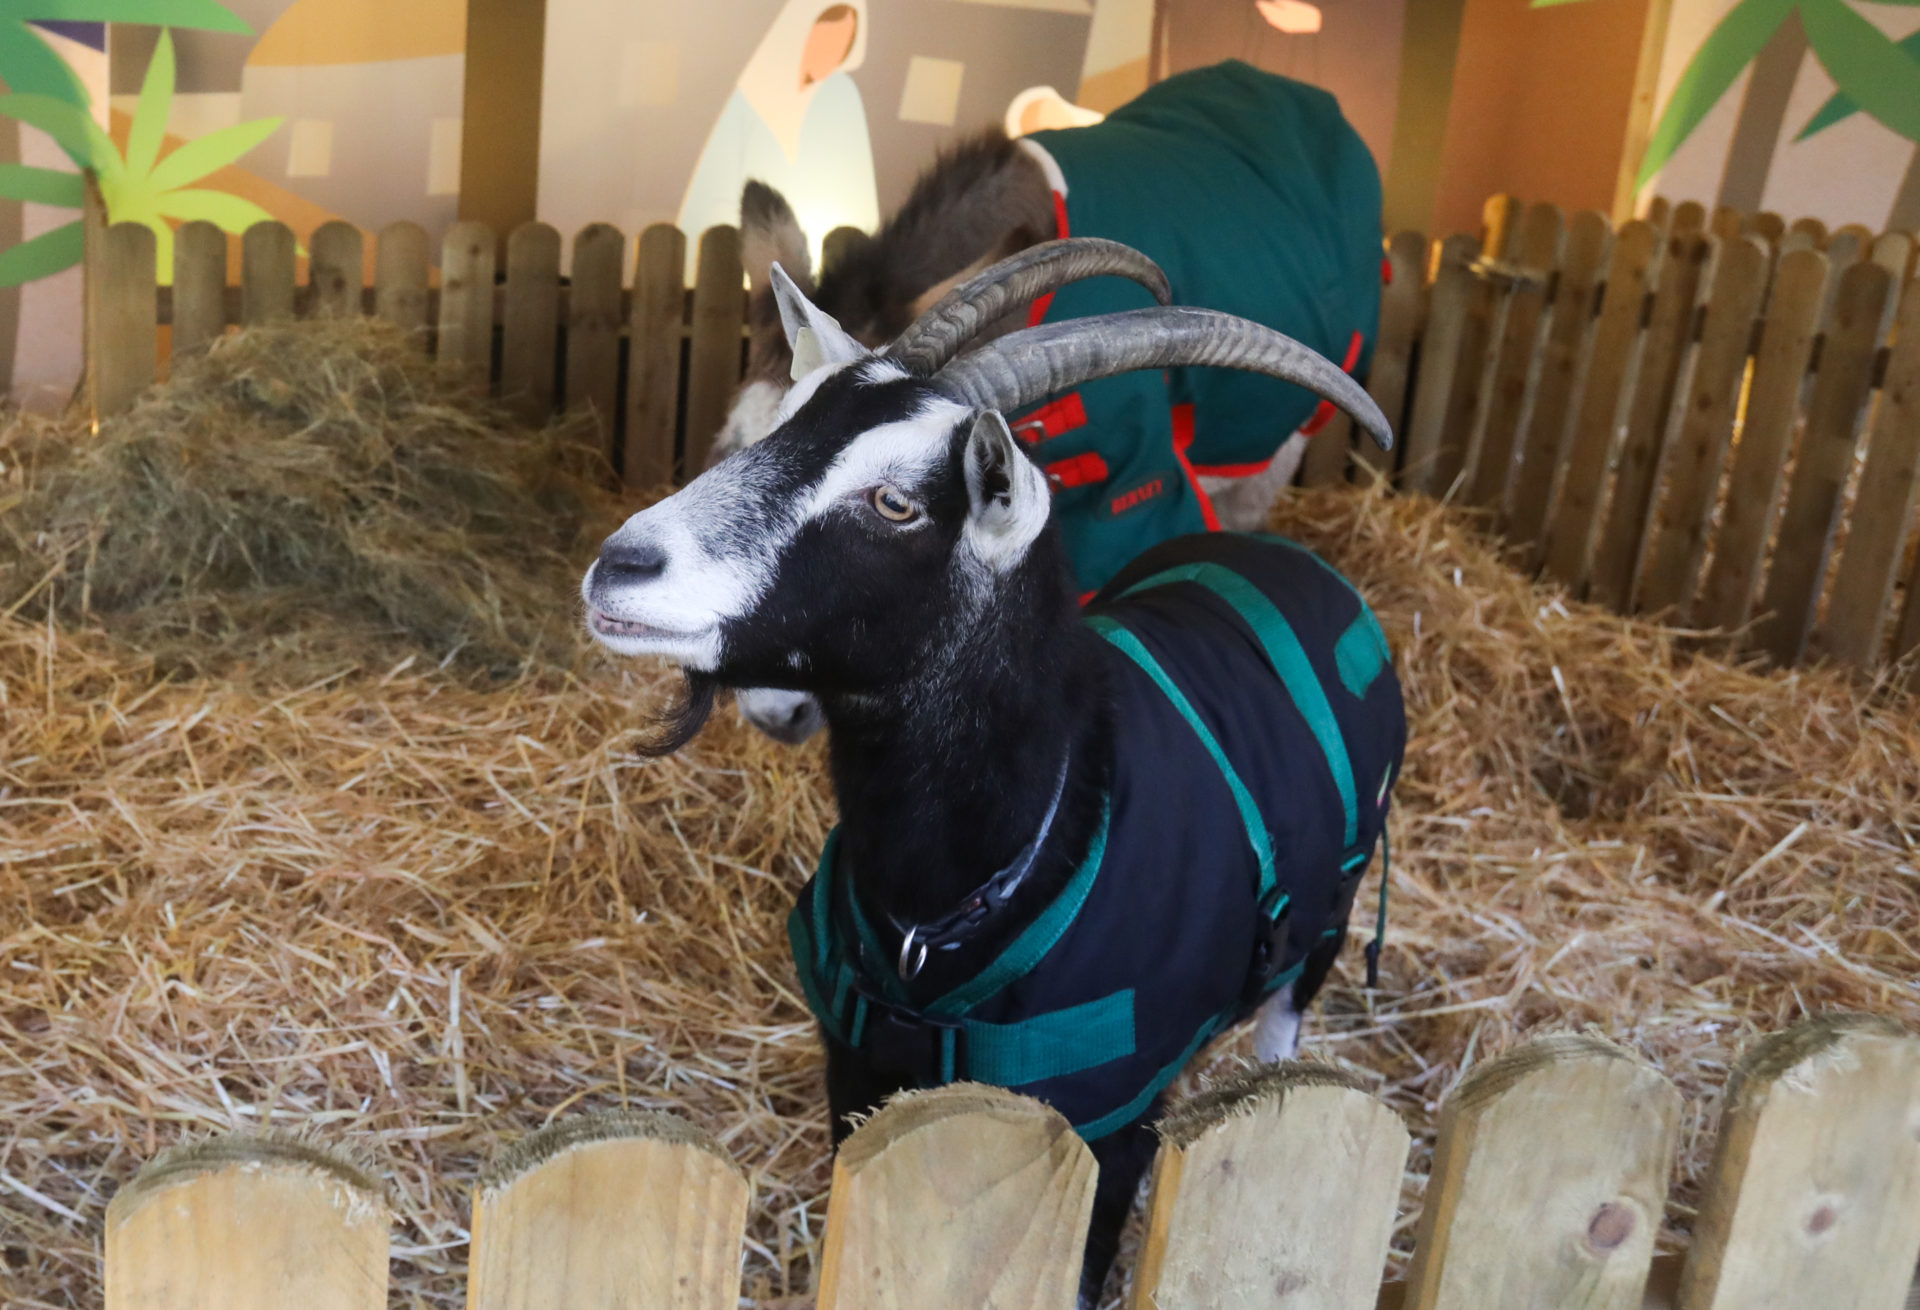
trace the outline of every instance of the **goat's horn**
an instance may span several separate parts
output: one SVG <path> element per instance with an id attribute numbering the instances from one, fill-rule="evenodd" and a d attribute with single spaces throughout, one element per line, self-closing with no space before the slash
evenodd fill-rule
<path id="1" fill-rule="evenodd" d="M 1162 306 L 1172 299 L 1166 276 L 1156 263 L 1130 246 L 1100 238 L 1074 238 L 1040 243 L 999 262 L 954 288 L 924 314 L 884 351 L 916 376 L 929 377 L 939 371 L 987 326 L 1015 308 L 1070 283 L 1095 276 L 1112 275 L 1130 278 L 1148 289 Z"/>
<path id="2" fill-rule="evenodd" d="M 1159 307 L 1070 320 L 1011 333 L 947 365 L 931 382 L 938 391 L 971 407 L 1011 413 L 1037 401 L 1089 381 L 1133 370 L 1196 366 L 1227 367 L 1265 374 L 1305 387 L 1345 410 L 1382 449 L 1392 449 L 1392 430 L 1379 408 L 1355 381 L 1325 357 L 1282 333 L 1230 314 L 1191 307 Z"/>

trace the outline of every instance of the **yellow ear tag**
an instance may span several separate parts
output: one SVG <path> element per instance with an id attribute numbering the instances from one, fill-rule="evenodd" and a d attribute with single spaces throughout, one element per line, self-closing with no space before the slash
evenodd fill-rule
<path id="1" fill-rule="evenodd" d="M 826 362 L 815 334 L 810 327 L 801 327 L 795 335 L 791 373 L 792 380 L 798 382 Z"/>

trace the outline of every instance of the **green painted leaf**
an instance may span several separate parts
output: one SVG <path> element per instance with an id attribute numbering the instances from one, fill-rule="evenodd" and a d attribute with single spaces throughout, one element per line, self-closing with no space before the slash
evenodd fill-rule
<path id="1" fill-rule="evenodd" d="M 0 197 L 10 200 L 76 208 L 83 208 L 85 201 L 85 184 L 81 174 L 10 163 L 0 163 Z"/>
<path id="2" fill-rule="evenodd" d="M 88 92 L 71 68 L 36 34 L 18 18 L 0 18 L 0 78 L 13 93 L 44 95 L 81 108 L 91 105 Z"/>
<path id="3" fill-rule="evenodd" d="M 155 204 L 160 215 L 181 221 L 208 221 L 230 233 L 242 234 L 257 222 L 275 221 L 270 213 L 252 201 L 230 193 L 206 189 L 184 189 L 169 192 L 157 198 Z"/>
<path id="4" fill-rule="evenodd" d="M 10 117 L 47 134 L 71 157 L 84 166 L 97 166 L 95 134 L 99 129 L 85 108 L 49 96 L 32 93 L 0 94 L 0 116 Z"/>
<path id="5" fill-rule="evenodd" d="M 167 26 L 251 35 L 252 28 L 218 0 L 0 0 L 0 9 L 18 9 L 32 11 L 27 16 L 37 19 L 120 22 Z"/>
<path id="6" fill-rule="evenodd" d="M 0 287 L 13 287 L 61 272 L 80 263 L 84 255 L 84 221 L 78 220 L 0 252 Z"/>
<path id="7" fill-rule="evenodd" d="M 1751 62 L 1793 10 L 1797 0 L 1741 0 L 1701 43 L 1682 75 L 1655 126 L 1640 167 L 1635 188 L 1645 185 L 1667 162 Z"/>
<path id="8" fill-rule="evenodd" d="M 126 152 L 126 166 L 130 176 L 144 178 L 152 171 L 163 143 L 176 85 L 176 62 L 170 29 L 163 29 L 146 73 L 132 122 Z"/>
<path id="9" fill-rule="evenodd" d="M 1870 115 L 1906 139 L 1920 144 L 1920 61 L 1840 0 L 1801 0 L 1801 19 L 1813 52 L 1841 90 Z"/>
<path id="10" fill-rule="evenodd" d="M 1796 142 L 1804 140 L 1849 117 L 1860 110 L 1859 103 L 1843 91 L 1836 91 L 1795 137 Z M 1897 44 L 1910 56 L 1920 60 L 1920 29 Z M 1920 7 L 1920 0 L 1907 0 L 1913 4 Z"/>
<path id="11" fill-rule="evenodd" d="M 158 192 L 170 191 L 197 181 L 243 157 L 273 134 L 286 120 L 277 117 L 239 124 L 214 131 L 184 144 L 162 159 L 154 168 L 148 179 L 149 187 Z"/>

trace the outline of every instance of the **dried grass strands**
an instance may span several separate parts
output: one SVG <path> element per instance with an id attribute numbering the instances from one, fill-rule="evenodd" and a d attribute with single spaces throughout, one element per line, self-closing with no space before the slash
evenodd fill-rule
<path id="1" fill-rule="evenodd" d="M 805 1289 L 825 1198 L 827 1142 L 818 1052 L 787 961 L 782 920 L 832 817 L 819 751 L 774 748 L 724 714 L 682 758 L 644 765 L 630 758 L 634 729 L 673 689 L 665 672 L 586 659 L 485 689 L 425 667 L 335 675 L 324 660 L 306 684 L 272 692 L 210 680 L 156 680 L 154 664 L 103 636 L 14 619 L 0 627 L 0 1235 L 9 1305 L 93 1304 L 95 1232 L 108 1195 L 160 1146 L 233 1126 L 266 1124 L 354 1144 L 393 1190 L 401 1221 L 396 1304 L 457 1305 L 468 1185 L 500 1143 L 575 1108 L 674 1106 L 712 1132 L 757 1175 L 746 1289 L 757 1299 Z M 1362 1075 L 1413 1122 L 1422 1176 L 1438 1098 L 1475 1062 L 1535 1032 L 1593 1025 L 1662 1067 L 1693 1097 L 1676 1216 L 1682 1227 L 1711 1135 L 1712 1093 L 1742 1042 L 1815 1009 L 1867 1008 L 1918 1024 L 1920 775 L 1913 702 L 1824 673 L 1760 674 L 1687 652 L 1675 634 L 1567 602 L 1512 575 L 1460 516 L 1419 501 L 1332 492 L 1300 496 L 1278 524 L 1353 576 L 1373 601 L 1398 651 L 1415 731 L 1395 820 L 1394 906 L 1381 992 L 1361 993 L 1345 968 L 1307 1031 L 1310 1051 Z M 1203 1063 L 1217 1073 L 1251 1054 L 1243 1033 L 1220 1041 Z"/>
<path id="2" fill-rule="evenodd" d="M 1 481 L 0 611 L 97 618 L 135 645 L 187 669 L 213 671 L 238 660 L 311 659 L 321 620 L 334 625 L 336 660 L 415 649 L 473 670 L 513 672 L 527 659 L 570 651 L 570 615 L 553 590 L 615 518 L 589 451 L 565 431 L 526 431 L 428 360 L 399 330 L 376 320 L 352 319 L 253 329 L 225 339 L 92 437 L 78 422 L 16 421 L 0 438 L 0 460 L 13 487 Z"/>

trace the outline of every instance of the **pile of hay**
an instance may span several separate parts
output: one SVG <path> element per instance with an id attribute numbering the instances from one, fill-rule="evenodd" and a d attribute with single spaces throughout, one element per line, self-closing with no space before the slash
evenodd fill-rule
<path id="1" fill-rule="evenodd" d="M 680 758 L 642 763 L 631 752 L 643 716 L 675 688 L 664 670 L 589 661 L 577 675 L 539 668 L 491 690 L 418 668 L 270 695 L 212 681 L 168 681 L 99 636 L 15 621 L 0 626 L 0 1122 L 0 1299 L 19 1307 L 96 1304 L 96 1241 L 108 1197 L 161 1146 L 261 1123 L 351 1146 L 390 1188 L 399 1217 L 395 1305 L 460 1304 L 469 1183 L 501 1146 L 558 1115 L 599 1107 L 673 1108 L 715 1134 L 756 1179 L 745 1292 L 756 1300 L 805 1290 L 817 1251 L 829 1170 L 820 1059 L 787 957 L 782 921 L 832 819 L 820 750 L 775 748 L 725 714 Z M 1762 674 L 1683 654 L 1673 635 L 1535 590 L 1504 567 L 1462 519 L 1429 503 L 1339 492 L 1302 495 L 1279 524 L 1349 572 L 1372 597 L 1400 656 L 1414 732 L 1394 825 L 1393 909 L 1380 991 L 1357 990 L 1357 940 L 1308 1028 L 1307 1052 L 1357 1073 L 1406 1115 L 1418 1139 L 1395 1260 L 1410 1244 L 1439 1101 L 1467 1068 L 1533 1033 L 1591 1025 L 1665 1070 L 1690 1097 L 1671 1222 L 1684 1228 L 1711 1142 L 1715 1092 L 1744 1043 L 1812 1011 L 1865 1008 L 1920 1025 L 1919 731 L 1912 701 L 1826 673 Z M 1251 1046 L 1243 1032 L 1216 1042 L 1184 1085 L 1236 1068 Z"/>
<path id="2" fill-rule="evenodd" d="M 172 666 L 205 671 L 284 657 L 310 667 L 321 635 L 340 659 L 396 658 L 409 649 L 474 670 L 515 672 L 528 658 L 570 658 L 576 647 L 565 593 L 612 516 L 611 499 L 586 447 L 563 431 L 527 431 L 430 362 L 399 330 L 373 319 L 352 319 L 255 329 L 228 338 L 93 436 L 75 424 L 16 419 L 0 440 L 0 611 L 76 624 L 94 621 Z"/>

